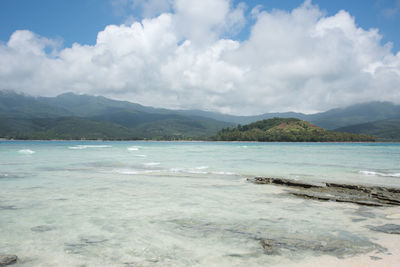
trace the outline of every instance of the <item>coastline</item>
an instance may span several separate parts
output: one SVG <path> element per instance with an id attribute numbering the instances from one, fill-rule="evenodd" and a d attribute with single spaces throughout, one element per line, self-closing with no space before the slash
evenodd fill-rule
<path id="1" fill-rule="evenodd" d="M 199 143 L 204 143 L 208 142 L 215 143 L 249 143 L 266 144 L 270 143 L 303 144 L 323 143 L 343 144 L 347 143 L 354 144 L 360 143 L 361 144 L 371 143 L 372 144 L 400 144 L 400 140 L 388 141 L 379 141 L 381 140 L 375 141 L 304 141 L 306 142 L 298 141 L 229 141 L 207 140 L 168 140 L 134 139 L 130 140 L 112 139 L 101 139 L 103 140 L 95 139 L 8 139 L 4 138 L 0 140 L 0 142 L 17 141 L 34 141 L 43 142 L 47 141 L 56 142 L 58 141 L 63 142 L 71 141 L 72 142 L 168 142 Z"/>

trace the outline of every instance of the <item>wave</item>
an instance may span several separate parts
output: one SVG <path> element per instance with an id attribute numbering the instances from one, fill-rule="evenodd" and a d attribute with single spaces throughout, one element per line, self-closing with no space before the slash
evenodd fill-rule
<path id="1" fill-rule="evenodd" d="M 223 171 L 205 171 L 203 170 L 208 168 L 208 166 L 199 166 L 201 167 L 189 168 L 191 169 L 179 168 L 173 168 L 169 169 L 170 172 L 177 173 L 181 173 L 200 174 L 205 174 L 222 175 L 237 175 L 237 174 L 233 172 Z"/>
<path id="2" fill-rule="evenodd" d="M 147 155 L 141 154 L 137 154 L 134 156 L 139 157 L 143 157 L 143 158 L 147 157 Z"/>
<path id="3" fill-rule="evenodd" d="M 386 173 L 371 171 L 360 171 L 358 172 L 364 175 L 373 176 L 390 177 L 400 177 L 400 173 Z"/>
<path id="4" fill-rule="evenodd" d="M 139 171 L 131 169 L 117 169 L 119 170 L 115 170 L 113 171 L 119 174 L 124 174 L 128 175 L 139 174 Z"/>
<path id="5" fill-rule="evenodd" d="M 236 173 L 232 172 L 218 171 L 214 171 L 216 172 L 211 172 L 212 174 L 223 175 L 236 175 Z"/>
<path id="6" fill-rule="evenodd" d="M 210 168 L 207 166 L 200 166 L 198 167 L 193 168 L 197 170 L 202 170 Z"/>
<path id="7" fill-rule="evenodd" d="M 149 167 L 153 166 L 157 166 L 161 164 L 158 162 L 150 162 L 148 163 L 143 163 L 144 166 L 148 166 Z"/>
<path id="8" fill-rule="evenodd" d="M 127 150 L 130 151 L 137 151 L 140 149 L 137 147 L 128 147 Z"/>
<path id="9" fill-rule="evenodd" d="M 67 147 L 70 149 L 77 150 L 91 148 L 108 148 L 113 146 L 109 145 L 76 145 L 78 146 L 73 146 Z"/>
<path id="10" fill-rule="evenodd" d="M 35 151 L 28 149 L 21 149 L 23 150 L 19 150 L 18 153 L 22 154 L 29 155 L 36 153 Z"/>
<path id="11" fill-rule="evenodd" d="M 199 170 L 198 170 L 191 169 L 186 171 L 187 173 L 196 174 L 208 174 L 208 172 Z"/>
<path id="12" fill-rule="evenodd" d="M 117 169 L 112 172 L 114 172 L 119 174 L 128 175 L 146 174 L 151 173 L 162 172 L 159 170 L 145 170 L 127 169 Z"/>

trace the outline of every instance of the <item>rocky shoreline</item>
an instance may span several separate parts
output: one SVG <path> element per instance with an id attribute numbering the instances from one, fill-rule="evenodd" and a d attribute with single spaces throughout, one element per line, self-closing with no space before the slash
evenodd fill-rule
<path id="1" fill-rule="evenodd" d="M 368 208 L 363 206 L 378 207 L 393 207 L 400 206 L 400 188 L 385 187 L 379 186 L 370 186 L 334 183 L 309 183 L 291 179 L 264 177 L 247 178 L 247 180 L 255 184 L 266 184 L 280 186 L 287 188 L 286 194 L 301 198 L 322 201 L 330 201 L 356 204 L 361 206 L 359 209 L 363 209 Z M 358 243 L 349 242 L 345 240 L 319 237 L 314 239 L 309 237 L 289 235 L 285 237 L 269 237 L 260 239 L 261 245 L 265 254 L 270 255 L 278 255 L 298 251 L 307 251 L 319 256 L 324 255 L 331 255 L 341 259 L 359 254 L 364 254 L 375 251 L 374 255 L 369 257 L 373 261 L 384 259 L 375 255 L 385 256 L 392 255 L 386 248 L 368 240 L 364 240 Z M 389 223 L 382 225 L 366 225 L 365 227 L 372 231 L 393 235 L 400 235 L 400 225 Z M 376 217 L 373 213 L 362 211 L 363 216 L 372 217 Z"/>
<path id="2" fill-rule="evenodd" d="M 284 186 L 288 188 L 288 193 L 294 196 L 306 199 L 310 199 L 322 201 L 330 201 L 350 203 L 367 206 L 385 207 L 396 206 L 400 206 L 400 188 L 385 187 L 379 186 L 371 186 L 357 185 L 333 183 L 307 183 L 295 180 L 280 178 L 262 177 L 248 178 L 247 180 L 256 184 L 271 184 L 280 186 Z"/>

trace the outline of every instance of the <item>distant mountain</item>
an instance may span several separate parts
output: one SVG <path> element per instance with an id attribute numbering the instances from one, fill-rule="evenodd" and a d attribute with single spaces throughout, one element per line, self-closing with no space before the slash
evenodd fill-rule
<path id="1" fill-rule="evenodd" d="M 118 101 L 99 96 L 79 95 L 68 93 L 53 97 L 34 97 L 7 91 L 0 91 L 0 137 L 27 139 L 143 139 L 161 139 L 165 140 L 186 139 L 207 139 L 224 127 L 232 126 L 235 124 L 216 120 L 172 111 L 164 109 L 158 109 L 124 101 Z"/>
<path id="2" fill-rule="evenodd" d="M 200 116 L 233 123 L 238 124 L 246 124 L 257 121 L 267 119 L 278 117 L 281 118 L 295 118 L 308 121 L 318 126 L 331 130 L 341 127 L 348 126 L 355 124 L 363 123 L 393 118 L 400 117 L 400 105 L 395 105 L 389 102 L 370 102 L 368 103 L 358 104 L 343 108 L 332 109 L 324 112 L 313 114 L 306 114 L 293 112 L 275 113 L 269 113 L 253 116 L 237 116 L 217 113 L 197 110 L 177 111 L 182 113 Z"/>
<path id="3" fill-rule="evenodd" d="M 52 104 L 41 101 L 40 102 L 40 98 L 19 94 L 12 91 L 0 91 L 0 117 L 25 118 L 47 118 L 65 116 L 72 115 L 70 111 L 62 107 L 52 105 Z"/>
<path id="4" fill-rule="evenodd" d="M 337 109 L 333 109 L 328 111 L 316 114 L 310 115 L 306 118 L 308 120 L 314 124 L 322 127 L 328 129 L 335 129 L 356 124 L 364 123 L 394 118 L 400 118 L 400 105 L 395 105 L 389 102 L 370 102 L 368 103 L 358 104 L 350 106 L 346 108 Z"/>
<path id="5" fill-rule="evenodd" d="M 67 93 L 54 97 L 34 97 L 13 92 L 13 91 L 0 91 L 0 117 L 2 121 L 0 135 L 15 136 L 36 131 L 38 124 L 43 125 L 43 122 L 48 122 L 50 127 L 54 121 L 50 120 L 35 120 L 33 119 L 80 118 L 85 120 L 74 120 L 79 124 L 87 124 L 94 123 L 98 126 L 104 123 L 104 128 L 118 127 L 112 131 L 120 133 L 115 138 L 128 138 L 132 137 L 152 139 L 168 139 L 203 138 L 213 136 L 220 129 L 276 117 L 285 118 L 294 118 L 309 121 L 313 124 L 330 130 L 357 124 L 396 118 L 400 118 L 400 106 L 387 102 L 374 102 L 354 105 L 346 108 L 334 109 L 324 112 L 311 115 L 293 112 L 277 113 L 269 113 L 253 116 L 238 116 L 199 110 L 171 110 L 144 106 L 134 103 L 109 99 L 101 96 L 79 95 L 72 93 Z M 67 120 L 58 120 L 59 125 L 66 124 Z M 54 133 L 47 131 L 49 137 Z"/>
<path id="6" fill-rule="evenodd" d="M 371 122 L 360 124 L 353 125 L 336 129 L 335 131 L 344 132 L 354 133 L 358 134 L 362 133 L 363 134 L 367 134 L 377 136 L 378 140 L 389 141 L 393 140 L 400 141 L 400 117 L 398 118 L 390 119 Z"/>
<path id="7" fill-rule="evenodd" d="M 213 112 L 197 110 L 177 110 L 176 113 L 181 114 L 187 114 L 191 115 L 204 117 L 213 119 L 221 121 L 224 121 L 236 124 L 246 124 L 260 120 L 274 118 L 274 117 L 285 118 L 295 118 L 304 119 L 308 118 L 308 115 L 301 113 L 292 112 L 276 113 L 267 113 L 258 115 L 250 116 L 238 116 L 234 115 L 224 114 Z"/>
<path id="8" fill-rule="evenodd" d="M 226 141 L 251 141 L 274 142 L 326 142 L 349 141 L 373 141 L 376 139 L 372 136 L 368 136 L 359 134 L 343 133 L 329 131 L 305 121 L 294 118 L 275 118 L 271 119 L 259 121 L 246 125 L 237 127 L 233 129 L 222 129 L 217 135 L 217 140 Z"/>

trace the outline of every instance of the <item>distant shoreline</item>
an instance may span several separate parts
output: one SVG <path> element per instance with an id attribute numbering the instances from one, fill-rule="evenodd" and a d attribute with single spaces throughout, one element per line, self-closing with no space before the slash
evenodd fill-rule
<path id="1" fill-rule="evenodd" d="M 345 143 L 369 143 L 373 144 L 382 143 L 400 143 L 400 141 L 380 141 L 382 140 L 374 141 L 304 141 L 306 142 L 298 141 L 229 141 L 207 140 L 144 140 L 140 139 L 134 140 L 127 140 L 107 139 L 103 140 L 91 139 L 84 139 L 86 140 L 78 139 L 6 139 L 0 138 L 0 142 L 21 141 L 21 142 L 28 141 L 43 142 L 41 141 L 56 142 L 167 142 L 198 143 L 210 142 L 217 143 L 295 143 L 299 144 L 304 143 L 340 143 L 338 144 Z"/>

